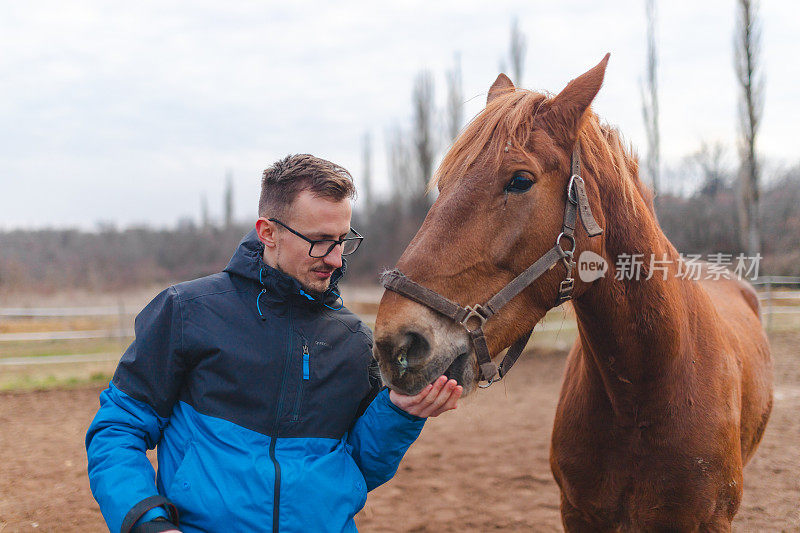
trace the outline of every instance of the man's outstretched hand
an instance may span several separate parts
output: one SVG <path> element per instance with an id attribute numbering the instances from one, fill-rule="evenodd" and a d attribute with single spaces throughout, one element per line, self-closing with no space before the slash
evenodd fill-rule
<path id="1" fill-rule="evenodd" d="M 390 394 L 390 399 L 396 406 L 410 414 L 423 418 L 434 417 L 457 407 L 457 402 L 464 389 L 453 379 L 448 380 L 443 374 L 433 383 L 428 385 L 419 393 L 413 396 L 402 395 L 391 389 Z"/>

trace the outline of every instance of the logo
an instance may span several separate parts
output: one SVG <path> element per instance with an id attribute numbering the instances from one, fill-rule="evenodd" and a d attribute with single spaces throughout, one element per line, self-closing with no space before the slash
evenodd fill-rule
<path id="1" fill-rule="evenodd" d="M 590 251 L 585 251 L 580 254 L 578 261 L 578 271 L 580 279 L 584 282 L 592 282 L 604 276 L 608 269 L 608 265 L 606 261 L 602 256 Z"/>

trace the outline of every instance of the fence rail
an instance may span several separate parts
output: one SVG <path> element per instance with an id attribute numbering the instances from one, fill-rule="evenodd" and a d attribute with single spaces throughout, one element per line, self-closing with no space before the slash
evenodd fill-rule
<path id="1" fill-rule="evenodd" d="M 800 291 L 781 291 L 771 295 L 771 299 L 776 300 L 789 300 L 800 299 Z M 763 300 L 768 299 L 768 295 L 764 293 L 759 294 L 759 298 Z"/>
<path id="2" fill-rule="evenodd" d="M 10 342 L 25 343 L 30 342 L 105 339 L 124 339 L 133 337 L 134 331 L 129 325 L 129 319 L 135 312 L 127 311 L 124 305 L 113 306 L 76 307 L 0 308 L 0 317 L 11 318 L 55 318 L 78 317 L 102 317 L 115 316 L 119 317 L 119 327 L 110 329 L 0 333 L 0 344 Z M 762 313 L 766 330 L 772 330 L 774 316 L 800 315 L 800 290 L 775 290 L 781 287 L 800 288 L 800 277 L 780 276 L 764 276 L 754 280 L 747 280 L 756 287 L 762 306 Z M 4 358 L 0 357 L 0 365 L 54 364 L 63 364 L 107 361 L 118 358 L 120 354 L 85 354 Z M 575 325 L 572 319 L 537 324 L 536 331 L 575 330 Z M 361 315 L 362 320 L 371 325 L 375 322 L 375 315 Z"/>
<path id="3" fill-rule="evenodd" d="M 21 366 L 40 365 L 63 364 L 92 363 L 117 362 L 121 356 L 121 353 L 99 353 L 95 354 L 79 354 L 57 355 L 50 355 L 31 357 L 0 358 L 0 366 Z"/>
<path id="4" fill-rule="evenodd" d="M 763 276 L 753 280 L 746 280 L 750 283 L 754 285 L 771 284 L 785 284 L 800 285 L 800 277 L 788 276 Z"/>
<path id="5" fill-rule="evenodd" d="M 800 277 L 784 276 L 765 276 L 755 280 L 750 281 L 756 288 L 759 293 L 759 299 L 762 304 L 761 310 L 765 328 L 767 332 L 773 331 L 773 318 L 777 315 L 791 315 L 800 314 L 800 291 L 781 291 L 777 294 L 773 289 L 777 287 L 790 285 L 795 286 L 800 286 Z M 773 304 L 777 301 L 783 302 L 797 300 L 799 302 L 795 305 L 783 305 L 777 306 Z"/>
<path id="6" fill-rule="evenodd" d="M 762 314 L 768 315 L 773 314 L 796 314 L 800 313 L 800 308 L 787 306 L 771 307 L 762 307 Z"/>
<path id="7" fill-rule="evenodd" d="M 44 341 L 78 340 L 91 339 L 99 339 L 103 338 L 110 339 L 126 338 L 133 337 L 134 333 L 133 329 L 130 328 L 121 330 L 120 329 L 112 330 L 78 330 L 62 331 L 40 332 L 6 333 L 0 334 L 0 342 L 21 342 Z"/>
<path id="8" fill-rule="evenodd" d="M 123 307 L 67 307 L 49 308 L 0 308 L 0 317 L 76 317 L 117 316 L 133 316 L 136 312 L 125 311 Z"/>

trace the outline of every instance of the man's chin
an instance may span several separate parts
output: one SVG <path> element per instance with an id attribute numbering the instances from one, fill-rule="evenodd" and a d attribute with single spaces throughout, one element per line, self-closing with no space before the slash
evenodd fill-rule
<path id="1" fill-rule="evenodd" d="M 306 280 L 305 283 L 302 283 L 304 290 L 310 294 L 315 297 L 319 297 L 323 295 L 325 291 L 329 288 L 330 284 L 330 278 L 323 281 L 321 280 Z"/>

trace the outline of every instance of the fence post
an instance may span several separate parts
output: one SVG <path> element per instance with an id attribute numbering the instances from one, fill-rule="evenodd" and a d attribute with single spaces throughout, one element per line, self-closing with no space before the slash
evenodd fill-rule
<path id="1" fill-rule="evenodd" d="M 772 318 L 773 314 L 772 309 L 773 304 L 772 293 L 772 280 L 771 276 L 767 278 L 767 322 L 766 329 L 767 333 L 770 333 L 772 328 Z"/>
<path id="2" fill-rule="evenodd" d="M 119 316 L 118 333 L 117 345 L 118 343 L 120 345 L 120 349 L 124 350 L 125 346 L 125 340 L 124 336 L 125 332 L 125 309 L 124 302 L 121 298 L 118 301 Z"/>

